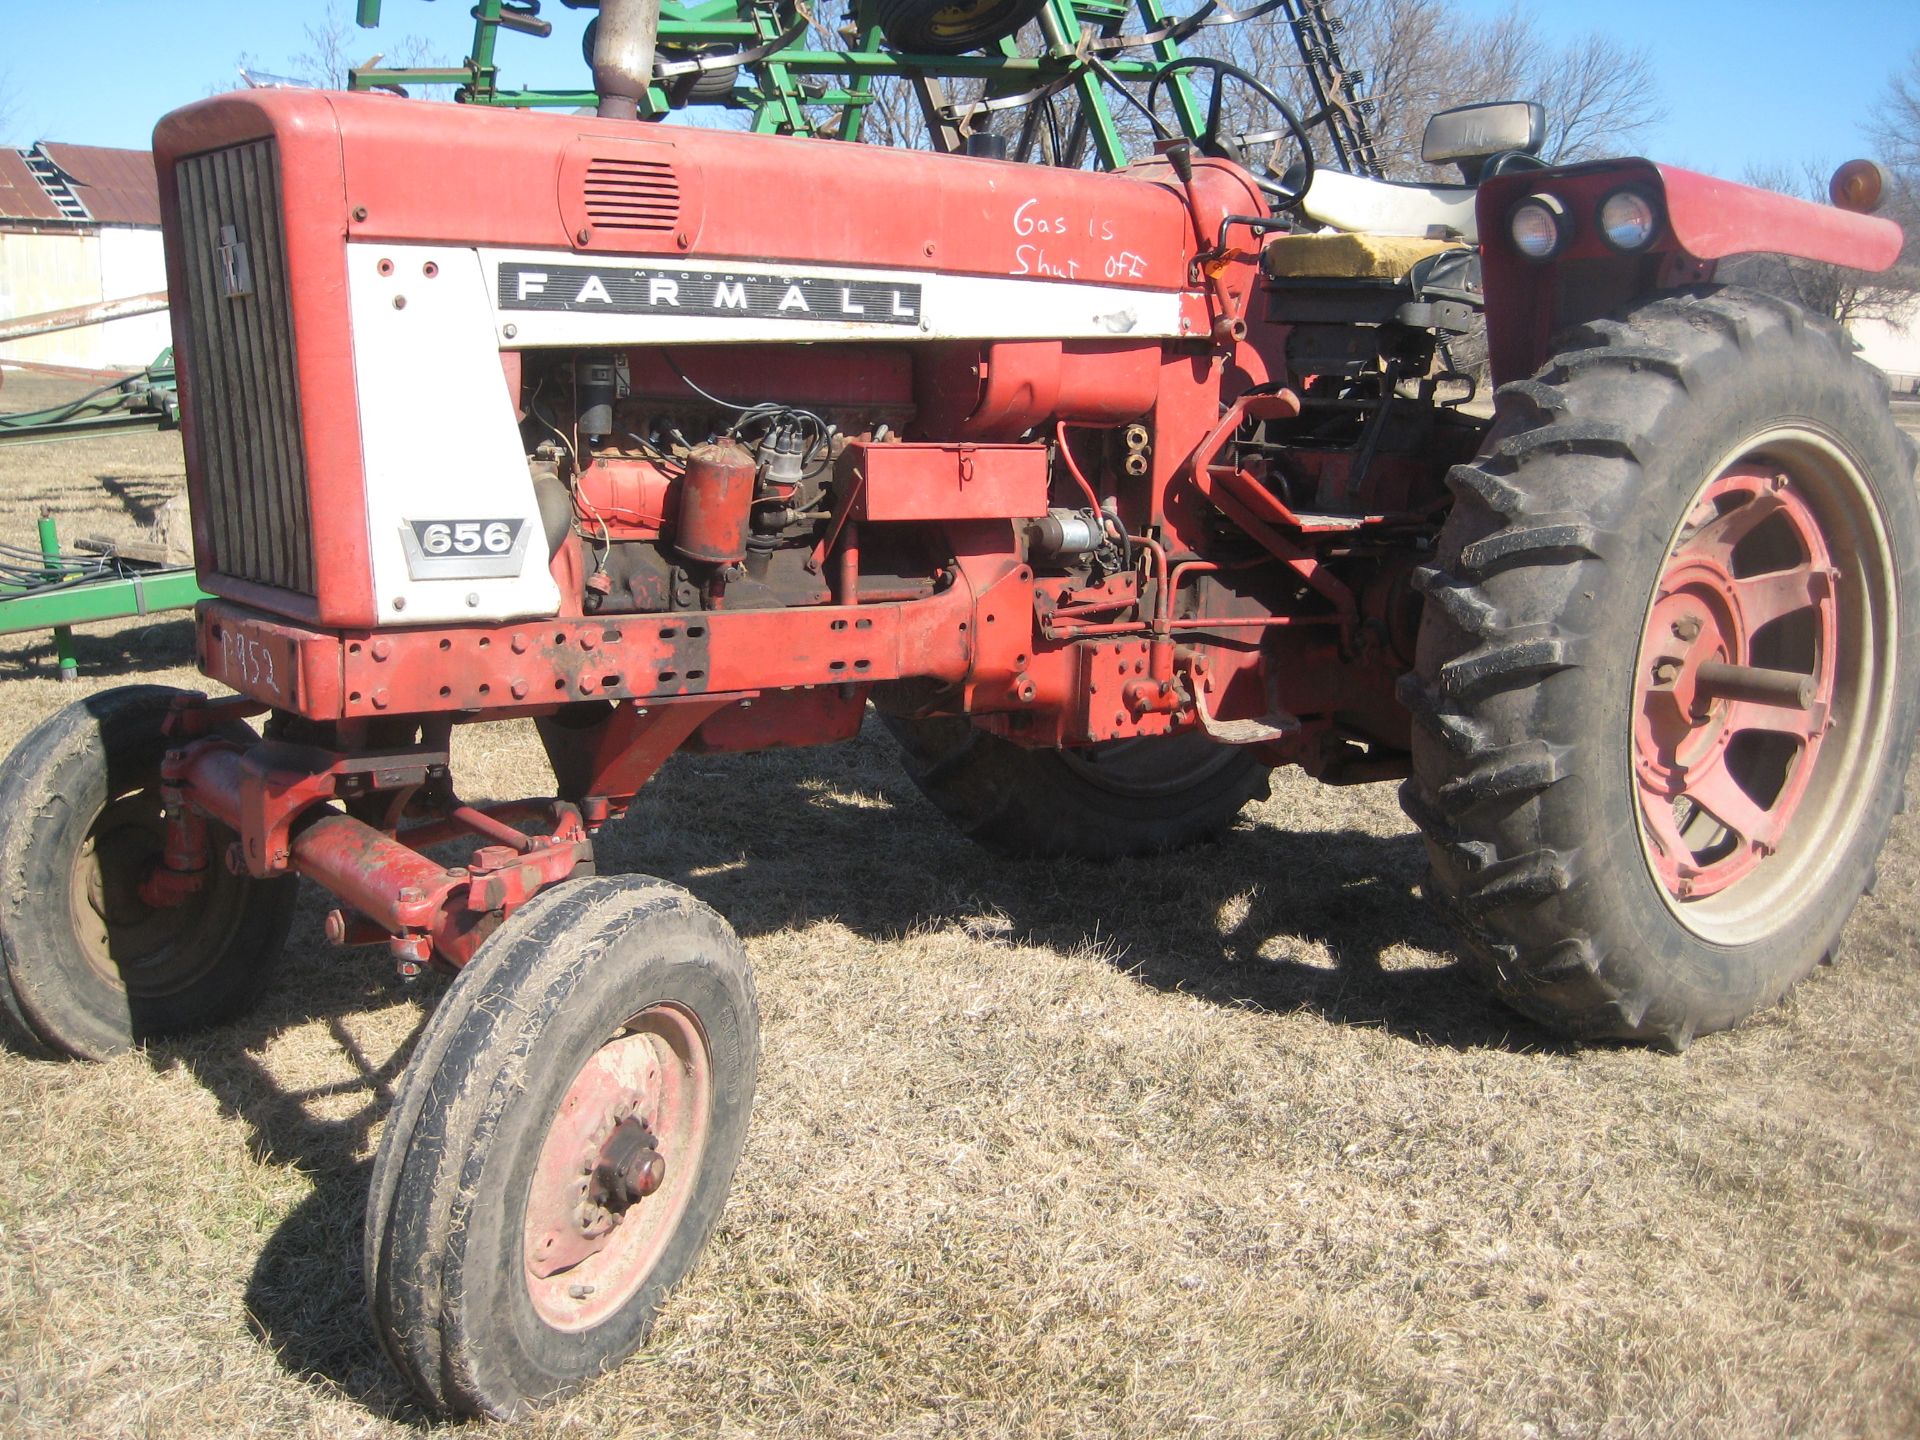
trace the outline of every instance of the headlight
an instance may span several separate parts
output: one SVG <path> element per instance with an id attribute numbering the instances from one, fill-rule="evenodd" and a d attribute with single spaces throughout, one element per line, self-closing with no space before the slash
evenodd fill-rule
<path id="1" fill-rule="evenodd" d="M 1659 213 L 1652 199 L 1638 190 L 1624 188 L 1607 197 L 1600 206 L 1599 217 L 1601 232 L 1610 246 L 1624 252 L 1638 252 L 1651 244 L 1659 229 Z"/>
<path id="2" fill-rule="evenodd" d="M 1565 207 L 1552 196 L 1534 195 L 1516 205 L 1510 215 L 1510 234 L 1516 248 L 1529 259 L 1544 260 L 1551 258 L 1563 248 L 1569 236 L 1569 227 Z"/>

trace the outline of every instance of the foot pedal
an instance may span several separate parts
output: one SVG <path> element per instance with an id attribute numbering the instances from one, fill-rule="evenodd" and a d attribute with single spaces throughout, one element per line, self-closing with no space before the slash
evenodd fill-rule
<path id="1" fill-rule="evenodd" d="M 1208 706 L 1207 695 L 1204 685 L 1194 685 L 1196 716 L 1201 730 L 1217 742 L 1232 745 L 1245 745 L 1272 742 L 1298 732 L 1301 728 L 1299 720 L 1288 712 L 1276 708 L 1264 718 L 1223 721 L 1215 719 Z"/>

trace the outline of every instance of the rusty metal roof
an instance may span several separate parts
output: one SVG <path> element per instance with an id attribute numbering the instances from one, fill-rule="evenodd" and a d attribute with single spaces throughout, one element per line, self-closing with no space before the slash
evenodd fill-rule
<path id="1" fill-rule="evenodd" d="M 68 187 L 97 223 L 157 227 L 161 220 L 156 175 L 151 152 L 48 142 L 35 147 L 52 161 L 67 178 Z"/>
<path id="2" fill-rule="evenodd" d="M 63 218 L 61 212 L 28 169 L 25 159 L 16 150 L 0 147 L 0 222 L 60 222 Z"/>

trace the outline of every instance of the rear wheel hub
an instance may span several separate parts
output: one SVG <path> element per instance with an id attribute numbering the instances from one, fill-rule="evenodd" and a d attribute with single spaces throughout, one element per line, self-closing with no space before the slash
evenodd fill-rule
<path id="1" fill-rule="evenodd" d="M 1805 797 L 1831 717 L 1836 692 L 1837 574 L 1820 520 L 1790 476 L 1771 466 L 1737 463 L 1703 488 L 1690 509 L 1659 580 L 1636 664 L 1634 765 L 1649 856 L 1658 879 L 1677 901 L 1709 898 L 1746 878 L 1774 854 Z"/>

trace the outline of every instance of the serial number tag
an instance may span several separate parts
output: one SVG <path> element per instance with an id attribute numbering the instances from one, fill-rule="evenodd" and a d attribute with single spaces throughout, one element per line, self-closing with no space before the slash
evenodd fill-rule
<path id="1" fill-rule="evenodd" d="M 416 580 L 514 577 L 520 573 L 529 531 L 525 519 L 516 517 L 504 519 L 422 519 L 405 522 L 401 527 L 401 537 L 411 577 Z"/>
<path id="2" fill-rule="evenodd" d="M 243 694 L 289 705 L 297 703 L 296 668 L 291 643 L 281 637 L 253 632 L 239 622 L 224 620 L 211 657 L 218 671 L 215 677 Z"/>

